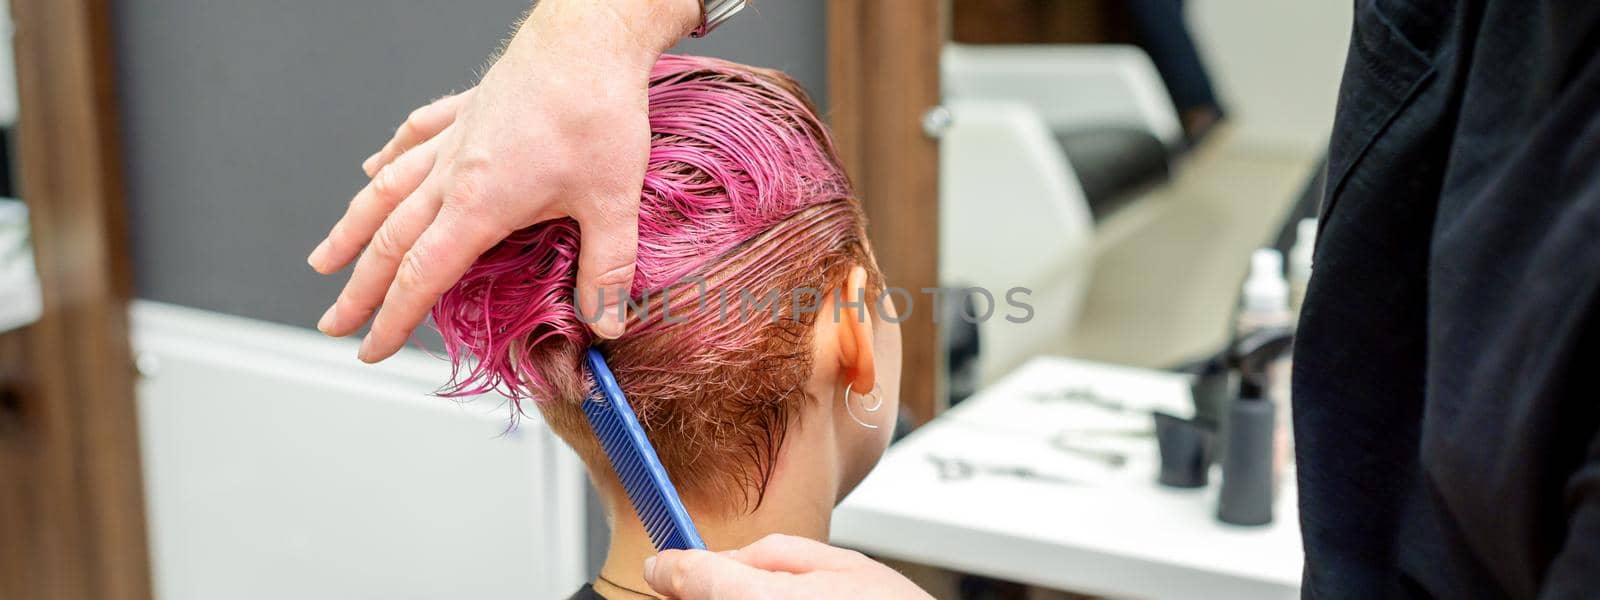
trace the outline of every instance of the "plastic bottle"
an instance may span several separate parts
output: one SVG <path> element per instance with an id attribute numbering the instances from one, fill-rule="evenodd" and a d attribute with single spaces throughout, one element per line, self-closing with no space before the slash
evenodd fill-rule
<path id="1" fill-rule="evenodd" d="M 1274 506 L 1281 474 L 1273 459 L 1276 443 L 1274 432 L 1277 423 L 1276 406 L 1261 395 L 1262 389 L 1247 383 L 1242 386 L 1241 394 L 1230 408 L 1226 455 L 1222 458 L 1222 483 L 1219 491 L 1217 518 L 1223 522 L 1236 525 L 1255 526 L 1268 524 L 1273 521 Z"/>
<path id="2" fill-rule="evenodd" d="M 1289 309 L 1289 286 L 1284 276 L 1282 255 L 1276 249 L 1264 248 L 1256 250 L 1252 255 L 1250 272 L 1243 287 L 1236 326 L 1236 337 L 1243 338 L 1262 329 L 1292 326 L 1292 318 Z"/>
<path id="3" fill-rule="evenodd" d="M 1295 322 L 1289 308 L 1289 286 L 1284 276 L 1282 254 L 1274 248 L 1257 249 L 1252 255 L 1250 273 L 1243 287 L 1236 327 L 1236 340 L 1243 340 L 1262 331 L 1292 331 Z M 1292 420 L 1290 405 L 1292 363 L 1288 352 L 1276 356 L 1264 366 L 1260 378 L 1260 399 L 1270 403 L 1275 422 L 1269 429 L 1272 448 L 1268 455 L 1270 468 L 1275 481 L 1282 480 L 1282 475 L 1293 455 Z M 1223 452 L 1224 458 L 1233 451 L 1231 447 Z"/>
<path id="4" fill-rule="evenodd" d="M 1314 218 L 1306 218 L 1298 222 L 1296 240 L 1289 254 L 1288 274 L 1289 292 L 1289 304 L 1293 319 L 1297 322 L 1312 269 L 1312 260 L 1316 239 L 1318 221 Z"/>
<path id="5" fill-rule="evenodd" d="M 1268 328 L 1259 330 L 1237 341 L 1231 350 L 1231 364 L 1240 372 L 1240 393 L 1229 409 L 1227 432 L 1224 443 L 1226 452 L 1222 459 L 1222 483 L 1218 496 L 1217 518 L 1226 523 L 1249 526 L 1265 525 L 1271 522 L 1279 485 L 1283 478 L 1280 456 L 1278 406 L 1267 397 L 1268 370 L 1277 359 L 1286 353 L 1292 341 L 1292 333 L 1286 328 Z"/>

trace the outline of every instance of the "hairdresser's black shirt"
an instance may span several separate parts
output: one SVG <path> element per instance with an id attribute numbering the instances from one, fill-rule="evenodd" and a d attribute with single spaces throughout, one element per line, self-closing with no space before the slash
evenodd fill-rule
<path id="1" fill-rule="evenodd" d="M 1294 393 L 1302 522 L 1307 554 L 1305 595 L 1314 598 L 1434 597 L 1600 598 L 1600 294 L 1600 16 L 1597 0 L 1497 0 L 1420 2 L 1359 0 L 1331 150 L 1322 231 L 1296 349 Z"/>

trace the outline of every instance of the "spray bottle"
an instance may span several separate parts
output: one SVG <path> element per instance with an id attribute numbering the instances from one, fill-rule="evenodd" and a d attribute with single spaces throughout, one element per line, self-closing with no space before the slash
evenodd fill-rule
<path id="1" fill-rule="evenodd" d="M 1262 329 L 1293 327 L 1289 307 L 1289 287 L 1284 275 L 1282 254 L 1275 249 L 1263 248 L 1255 251 L 1251 257 L 1251 269 L 1243 287 L 1236 326 L 1236 339 L 1242 339 Z"/>
<path id="2" fill-rule="evenodd" d="M 1297 321 L 1305 296 L 1307 286 L 1311 275 L 1313 254 L 1316 240 L 1318 221 L 1314 218 L 1301 219 L 1297 226 L 1296 241 L 1290 251 L 1288 267 L 1289 301 L 1292 317 Z"/>
<path id="3" fill-rule="evenodd" d="M 1267 397 L 1270 366 L 1288 351 L 1293 338 L 1289 328 L 1263 328 L 1240 339 L 1231 350 L 1230 365 L 1240 373 L 1240 393 L 1228 412 L 1225 442 L 1226 452 L 1222 459 L 1222 482 L 1218 503 L 1217 519 L 1230 524 L 1250 526 L 1264 525 L 1273 521 L 1273 508 L 1283 473 L 1283 448 L 1276 438 L 1279 425 L 1278 406 Z"/>

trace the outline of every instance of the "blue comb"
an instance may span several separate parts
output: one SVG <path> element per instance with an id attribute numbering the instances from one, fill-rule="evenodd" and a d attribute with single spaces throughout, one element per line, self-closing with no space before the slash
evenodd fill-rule
<path id="1" fill-rule="evenodd" d="M 596 389 L 588 395 L 582 406 L 590 424 L 620 481 L 629 500 L 657 550 L 706 548 L 668 475 L 600 352 L 594 348 L 588 348 L 585 360 L 594 380 Z"/>

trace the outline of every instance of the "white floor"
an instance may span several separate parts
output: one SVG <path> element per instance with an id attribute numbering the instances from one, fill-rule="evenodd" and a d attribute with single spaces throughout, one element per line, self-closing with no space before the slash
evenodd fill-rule
<path id="1" fill-rule="evenodd" d="M 1171 184 L 1151 192 L 1151 200 L 1103 225 L 1115 230 L 1097 251 L 1092 281 L 1077 326 L 1059 350 L 1062 355 L 1108 362 L 1149 367 L 1164 367 L 1203 356 L 1225 344 L 1228 323 L 1253 249 L 1270 244 L 1312 173 L 1319 155 L 1244 142 L 1222 129 L 1186 160 Z"/>

